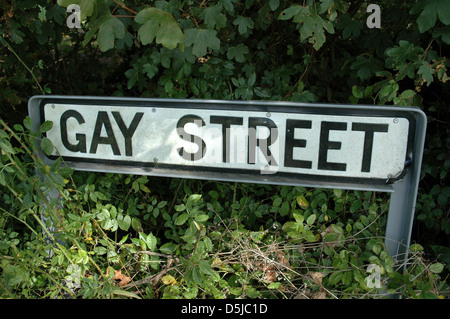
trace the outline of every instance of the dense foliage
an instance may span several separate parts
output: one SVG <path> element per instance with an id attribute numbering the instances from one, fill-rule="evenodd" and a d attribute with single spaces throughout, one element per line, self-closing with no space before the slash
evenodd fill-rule
<path id="1" fill-rule="evenodd" d="M 321 0 L 288 1 L 284 0 L 125 1 L 121 0 L 0 0 L 0 149 L 0 297 L 170 298 L 377 298 L 395 292 L 409 298 L 439 298 L 449 294 L 446 279 L 448 273 L 450 222 L 448 172 L 450 161 L 449 112 L 445 102 L 449 99 L 450 4 L 447 0 L 376 1 L 381 11 L 381 28 L 369 28 L 365 21 L 374 18 L 366 11 L 369 1 Z M 247 100 L 253 99 L 382 105 L 418 106 L 426 112 L 429 122 L 413 241 L 405 272 L 387 255 L 383 244 L 388 195 L 370 192 L 312 189 L 297 187 L 214 182 L 99 173 L 73 172 L 59 159 L 49 168 L 34 155 L 38 146 L 53 148 L 40 134 L 51 129 L 52 123 L 45 122 L 37 133 L 31 131 L 32 124 L 26 112 L 26 102 L 33 94 L 55 94 Z M 62 196 L 49 202 L 46 192 L 56 187 Z M 80 19 L 65 8 L 72 4 L 80 8 Z M 45 207 L 47 216 L 40 215 Z"/>

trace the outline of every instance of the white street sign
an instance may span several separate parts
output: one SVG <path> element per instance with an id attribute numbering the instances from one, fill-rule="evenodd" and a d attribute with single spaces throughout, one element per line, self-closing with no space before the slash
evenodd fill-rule
<path id="1" fill-rule="evenodd" d="M 309 175 L 385 179 L 399 175 L 404 170 L 410 122 L 407 118 L 364 116 L 332 115 L 253 111 L 197 109 L 150 106 L 145 108 L 136 106 L 82 105 L 59 103 L 48 103 L 43 106 L 45 120 L 55 123 L 47 135 L 61 155 L 71 160 L 80 159 L 105 162 L 109 161 L 147 165 L 162 164 L 178 166 L 213 168 L 220 170 L 256 170 L 262 174 L 287 173 Z"/>

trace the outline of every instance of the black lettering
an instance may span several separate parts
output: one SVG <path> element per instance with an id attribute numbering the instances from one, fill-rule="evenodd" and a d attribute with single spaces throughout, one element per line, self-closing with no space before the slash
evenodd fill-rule
<path id="1" fill-rule="evenodd" d="M 338 130 L 345 131 L 347 128 L 347 124 L 343 122 L 329 122 L 325 121 L 321 123 L 320 144 L 319 148 L 318 169 L 327 170 L 346 171 L 346 164 L 342 163 L 327 162 L 328 150 L 337 150 L 341 149 L 341 142 L 333 141 L 329 141 L 329 134 L 330 130 Z"/>
<path id="2" fill-rule="evenodd" d="M 86 153 L 86 135 L 77 133 L 75 136 L 78 143 L 74 144 L 69 143 L 68 139 L 67 126 L 67 120 L 72 117 L 76 119 L 80 125 L 81 124 L 85 123 L 83 116 L 78 112 L 74 110 L 67 110 L 61 115 L 60 121 L 61 137 L 63 144 L 69 151 L 76 152 Z"/>
<path id="3" fill-rule="evenodd" d="M 311 169 L 312 165 L 312 161 L 298 160 L 293 159 L 293 151 L 294 147 L 298 147 L 305 148 L 307 141 L 303 139 L 295 139 L 294 134 L 295 128 L 302 128 L 311 129 L 312 125 L 312 122 L 308 120 L 296 120 L 288 119 L 286 122 L 286 146 L 284 160 L 284 165 L 288 167 L 292 167 L 301 168 Z"/>
<path id="4" fill-rule="evenodd" d="M 109 119 L 108 115 L 106 111 L 99 111 L 97 118 L 93 135 L 92 144 L 91 143 L 90 153 L 96 153 L 98 144 L 108 144 L 111 146 L 114 155 L 120 155 L 120 151 L 112 129 L 111 123 Z M 100 136 L 103 127 L 105 127 L 106 132 L 107 136 L 105 137 Z"/>
<path id="5" fill-rule="evenodd" d="M 267 118 L 263 118 L 249 117 L 248 132 L 248 164 L 255 164 L 256 160 L 256 147 L 259 147 L 267 161 L 269 165 L 277 166 L 278 165 L 275 160 L 270 151 L 269 146 L 273 144 L 276 140 L 278 136 L 278 129 L 274 122 Z M 269 136 L 265 139 L 256 138 L 256 127 L 263 126 L 269 128 Z"/>
<path id="6" fill-rule="evenodd" d="M 188 123 L 195 123 L 199 128 L 205 125 L 204 121 L 201 117 L 194 115 L 185 115 L 178 121 L 177 126 L 177 131 L 179 135 L 183 140 L 197 144 L 198 148 L 199 148 L 197 152 L 193 153 L 189 153 L 185 151 L 183 147 L 177 149 L 180 156 L 185 159 L 193 161 L 201 159 L 205 155 L 206 151 L 206 145 L 203 139 L 197 136 L 190 134 L 185 131 L 184 126 Z"/>
<path id="7" fill-rule="evenodd" d="M 222 151 L 223 163 L 230 163 L 230 156 L 229 152 L 230 148 L 230 129 L 231 125 L 243 125 L 243 118 L 239 117 L 221 116 L 210 116 L 210 123 L 215 124 L 222 124 L 222 141 L 223 139 L 222 147 Z"/>
<path id="8" fill-rule="evenodd" d="M 352 131 L 361 131 L 365 132 L 363 152 L 361 172 L 370 172 L 373 147 L 374 132 L 381 132 L 385 133 L 388 132 L 388 124 L 378 124 L 356 123 L 352 123 Z"/>
<path id="9" fill-rule="evenodd" d="M 124 137 L 125 141 L 125 152 L 126 156 L 132 156 L 132 137 L 144 114 L 143 112 L 136 113 L 129 127 L 127 128 L 119 112 L 116 111 L 112 112 L 112 113 Z"/>

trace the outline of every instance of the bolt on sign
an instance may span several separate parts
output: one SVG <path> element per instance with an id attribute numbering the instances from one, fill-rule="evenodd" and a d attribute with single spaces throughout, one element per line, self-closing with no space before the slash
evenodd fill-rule
<path id="1" fill-rule="evenodd" d="M 416 108 L 377 106 L 292 103 L 288 102 L 192 100 L 59 96 L 34 96 L 29 101 L 29 114 L 37 130 L 44 121 L 53 121 L 53 128 L 45 134 L 57 149 L 50 155 L 40 154 L 49 165 L 60 155 L 71 168 L 80 170 L 231 181 L 293 185 L 309 187 L 355 189 L 392 192 L 386 242 L 392 255 L 407 253 L 417 191 L 426 125 L 426 115 Z"/>

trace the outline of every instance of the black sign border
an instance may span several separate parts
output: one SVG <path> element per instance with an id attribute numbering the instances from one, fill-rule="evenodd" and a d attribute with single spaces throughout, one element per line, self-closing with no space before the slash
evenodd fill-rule
<path id="1" fill-rule="evenodd" d="M 65 96 L 61 98 L 54 96 L 49 98 L 43 97 L 40 103 L 39 108 L 41 123 L 45 122 L 44 106 L 51 103 L 60 104 L 83 105 L 98 105 L 128 107 L 164 108 L 196 109 L 262 112 L 308 114 L 338 116 L 352 116 L 406 118 L 409 122 L 409 127 L 407 147 L 404 170 L 397 176 L 391 178 L 381 179 L 338 176 L 316 175 L 312 174 L 279 172 L 271 174 L 261 174 L 261 169 L 253 169 L 218 168 L 202 166 L 192 166 L 173 164 L 119 160 L 108 160 L 85 158 L 62 156 L 63 160 L 70 165 L 72 163 L 88 163 L 104 165 L 111 167 L 118 167 L 139 168 L 150 175 L 165 176 L 157 173 L 158 170 L 166 171 L 172 171 L 181 177 L 186 173 L 202 173 L 203 180 L 209 173 L 217 177 L 223 175 L 223 180 L 232 180 L 251 179 L 256 183 L 261 182 L 265 183 L 269 182 L 286 184 L 285 180 L 298 181 L 295 183 L 300 185 L 302 181 L 309 182 L 317 182 L 323 185 L 329 184 L 334 185 L 384 185 L 393 183 L 401 179 L 407 172 L 412 161 L 414 141 L 416 132 L 416 120 L 412 112 L 408 112 L 399 107 L 361 105 L 331 104 L 309 104 L 279 101 L 243 101 L 209 100 L 162 99 L 140 98 L 129 98 L 79 97 L 69 98 Z M 52 161 L 60 156 L 45 156 Z"/>

